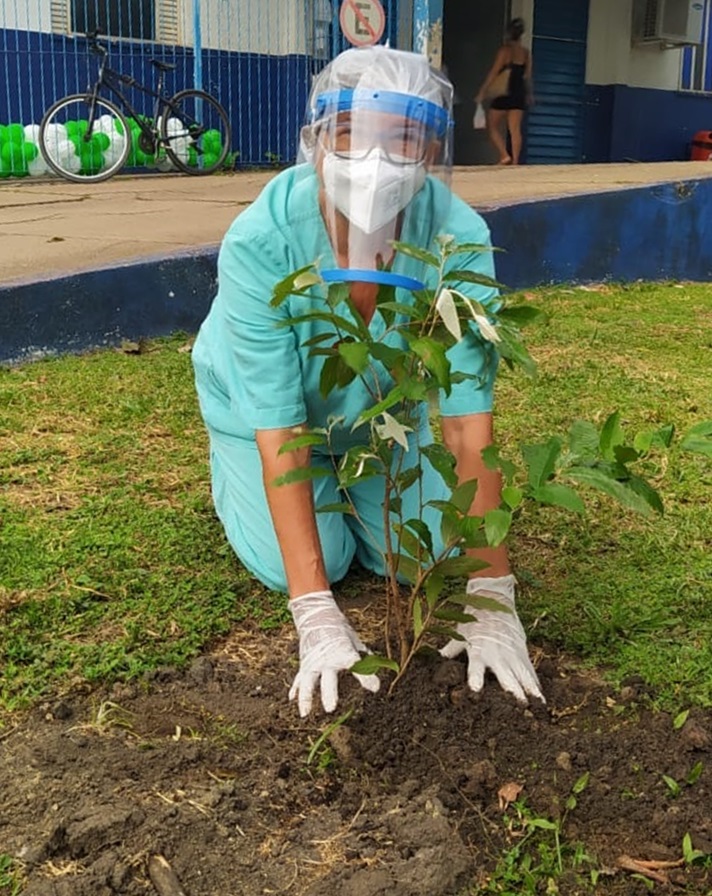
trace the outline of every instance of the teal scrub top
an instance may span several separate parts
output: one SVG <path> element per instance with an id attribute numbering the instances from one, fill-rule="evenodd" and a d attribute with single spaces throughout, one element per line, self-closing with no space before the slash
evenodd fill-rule
<path id="1" fill-rule="evenodd" d="M 318 390 L 324 356 L 310 356 L 309 339 L 332 328 L 327 322 L 311 321 L 280 328 L 278 322 L 304 313 L 316 303 L 327 304 L 315 287 L 311 296 L 291 296 L 278 308 L 269 306 L 275 285 L 292 272 L 318 260 L 323 269 L 337 267 L 319 208 L 316 176 L 310 166 L 295 166 L 277 175 L 250 206 L 233 222 L 223 241 L 218 260 L 218 292 L 197 337 L 192 353 L 202 414 L 209 431 L 253 442 L 256 430 L 282 428 L 306 423 L 311 427 L 326 427 L 334 417 L 343 419 L 332 431 L 332 449 L 338 453 L 369 439 L 365 426 L 351 432 L 355 420 L 374 403 L 367 389 L 358 377 L 345 388 L 336 387 L 325 400 Z M 490 244 L 489 230 L 481 217 L 437 180 L 430 177 L 406 210 L 401 239 L 421 247 L 431 247 L 436 234 L 433 222 L 443 222 L 437 232 L 452 235 L 457 243 Z M 474 322 L 461 340 L 448 351 L 451 369 L 478 376 L 454 385 L 450 395 L 440 394 L 440 413 L 453 417 L 490 411 L 498 356 L 492 345 L 481 338 Z M 457 267 L 494 277 L 492 251 L 457 255 Z M 469 283 L 457 283 L 455 288 L 487 305 L 496 301 L 496 290 Z M 424 276 L 422 264 L 398 252 L 392 270 L 418 278 Z M 378 339 L 387 329 L 377 310 L 369 326 L 372 335 Z M 384 369 L 378 371 L 382 394 L 386 394 L 394 383 Z M 396 301 L 411 303 L 410 291 L 397 289 Z M 400 345 L 397 334 L 385 334 L 386 344 Z M 349 317 L 348 309 L 342 304 L 337 313 Z"/>

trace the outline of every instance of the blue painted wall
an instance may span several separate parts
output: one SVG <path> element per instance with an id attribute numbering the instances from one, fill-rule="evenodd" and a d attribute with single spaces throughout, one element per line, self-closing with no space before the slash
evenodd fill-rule
<path id="1" fill-rule="evenodd" d="M 624 85 L 586 85 L 583 160 L 587 162 L 652 161 L 685 160 L 689 158 L 691 140 L 697 131 L 712 130 L 712 97 L 700 94 L 629 87 Z"/>
<path id="2" fill-rule="evenodd" d="M 203 87 L 218 98 L 229 112 L 233 130 L 233 148 L 239 151 L 239 164 L 265 165 L 267 153 L 278 155 L 282 161 L 292 162 L 296 155 L 299 126 L 302 122 L 315 61 L 305 55 L 273 56 L 212 50 L 203 54 Z M 56 100 L 68 94 L 84 91 L 96 75 L 96 58 L 87 52 L 85 40 L 51 34 L 0 29 L 0 46 L 5 50 L 0 56 L 0 125 L 15 122 L 23 124 L 39 123 L 45 110 Z M 148 85 L 155 85 L 155 71 L 150 64 L 150 58 L 158 58 L 177 66 L 176 71 L 167 75 L 166 88 L 169 94 L 193 85 L 194 54 L 191 48 L 111 41 L 110 65 Z M 126 95 L 141 113 L 150 113 L 153 102 L 132 89 Z"/>
<path id="3" fill-rule="evenodd" d="M 493 244 L 508 251 L 497 255 L 498 278 L 512 288 L 566 282 L 687 279 L 712 282 L 712 177 L 704 180 L 648 186 L 623 191 L 562 198 L 482 211 L 492 230 Z M 215 295 L 217 250 L 208 249 L 188 255 L 150 260 L 113 269 L 87 272 L 55 280 L 0 286 L 0 362 L 15 362 L 57 352 L 75 352 L 97 346 L 115 345 L 126 339 L 163 335 L 179 330 L 196 331 Z"/>

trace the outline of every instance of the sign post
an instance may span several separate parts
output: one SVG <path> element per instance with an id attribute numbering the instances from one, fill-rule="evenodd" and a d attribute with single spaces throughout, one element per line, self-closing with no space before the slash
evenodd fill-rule
<path id="1" fill-rule="evenodd" d="M 344 0 L 341 6 L 339 20 L 345 38 L 354 46 L 369 46 L 377 43 L 383 35 L 385 28 L 385 13 L 380 0 Z"/>

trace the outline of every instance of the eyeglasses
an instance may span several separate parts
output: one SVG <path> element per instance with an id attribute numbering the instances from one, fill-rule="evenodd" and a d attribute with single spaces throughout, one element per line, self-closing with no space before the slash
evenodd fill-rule
<path id="1" fill-rule="evenodd" d="M 368 126 L 366 122 L 356 123 L 352 120 L 333 123 L 331 127 L 323 128 L 319 134 L 323 147 L 340 158 L 354 160 L 364 159 L 376 148 L 380 149 L 392 164 L 411 165 L 423 162 L 432 138 L 421 125 L 404 122 L 396 126 L 378 129 Z"/>

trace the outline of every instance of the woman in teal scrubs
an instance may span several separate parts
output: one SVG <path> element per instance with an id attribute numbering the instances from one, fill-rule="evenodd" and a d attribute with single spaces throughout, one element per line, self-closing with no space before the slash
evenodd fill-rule
<path id="1" fill-rule="evenodd" d="M 312 90 L 309 122 L 302 135 L 304 162 L 277 175 L 227 232 L 219 257 L 218 293 L 192 350 L 200 406 L 210 438 L 210 459 L 214 503 L 231 545 L 244 565 L 268 587 L 287 592 L 300 641 L 300 668 L 289 697 L 298 697 L 300 714 L 307 715 L 318 683 L 326 711 L 336 708 L 338 672 L 350 668 L 365 648 L 334 601 L 330 585 L 344 577 L 354 558 L 373 572 L 384 574 L 383 481 L 370 478 L 349 491 L 358 516 L 315 512 L 315 507 L 340 501 L 334 476 L 276 487 L 273 480 L 293 468 L 314 464 L 330 467 L 330 457 L 310 448 L 279 454 L 279 449 L 304 427 L 324 427 L 336 417 L 342 422 L 331 430 L 331 450 L 338 455 L 367 437 L 352 425 L 373 400 L 360 378 L 322 398 L 318 388 L 323 359 L 310 355 L 311 340 L 329 325 L 313 320 L 281 327 L 279 323 L 313 307 L 314 296 L 292 296 L 276 308 L 269 304 L 276 284 L 290 273 L 318 260 L 324 278 L 349 281 L 352 301 L 375 337 L 386 329 L 374 302 L 384 275 L 397 290 L 397 302 L 410 302 L 412 293 L 402 286 L 426 280 L 418 261 L 397 252 L 386 274 L 371 259 L 374 246 L 386 246 L 385 236 L 428 247 L 438 234 L 451 234 L 457 243 L 490 244 L 485 222 L 437 177 L 436 149 L 447 159 L 451 121 L 451 86 L 422 56 L 378 47 L 344 52 L 319 75 Z M 456 385 L 440 402 L 443 439 L 456 458 L 460 479 L 478 478 L 478 491 L 471 512 L 478 515 L 499 505 L 500 477 L 485 467 L 479 452 L 492 442 L 492 398 L 497 353 L 474 325 L 449 352 L 452 368 L 475 376 Z M 467 649 L 471 687 L 480 689 L 487 666 L 518 699 L 541 695 L 516 613 L 479 614 L 478 622 L 462 625 L 464 642 L 454 641 L 443 649 L 446 656 Z M 468 583 L 468 590 L 493 595 L 514 610 L 514 584 L 504 546 L 478 552 L 491 565 Z M 425 405 L 418 425 L 410 435 L 405 465 L 418 463 L 418 449 L 432 441 Z M 424 501 L 448 497 L 442 478 L 422 458 Z M 458 266 L 493 277 L 491 251 L 459 257 Z M 421 514 L 419 488 L 413 487 L 404 496 L 406 519 Z M 463 283 L 458 289 L 485 304 L 495 300 L 495 291 Z M 441 530 L 432 507 L 423 516 L 434 534 Z M 367 689 L 378 690 L 377 676 L 356 676 Z M 391 387 L 382 369 L 382 388 Z"/>

